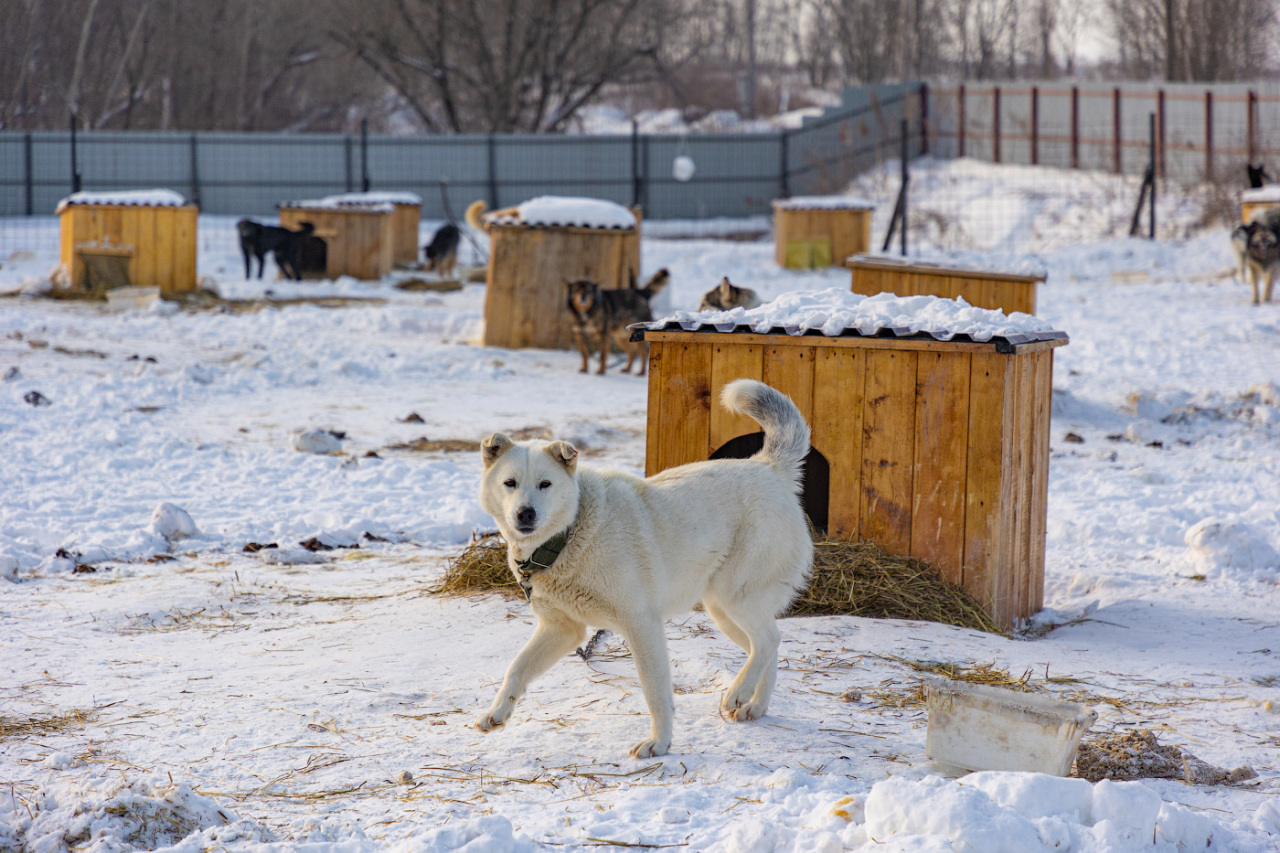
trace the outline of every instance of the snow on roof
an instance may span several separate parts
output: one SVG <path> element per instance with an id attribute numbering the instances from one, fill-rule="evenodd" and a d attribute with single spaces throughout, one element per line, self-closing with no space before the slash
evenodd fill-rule
<path id="1" fill-rule="evenodd" d="M 636 227 L 636 218 L 633 212 L 621 205 L 601 199 L 575 197 L 541 196 L 524 202 L 516 207 L 516 216 L 499 212 L 489 217 L 489 221 L 496 224 L 514 224 L 534 226 L 562 226 L 607 229 L 630 229 Z"/>
<path id="2" fill-rule="evenodd" d="M 351 196 L 362 196 L 366 194 L 343 194 L 314 199 L 295 200 L 283 202 L 277 206 L 281 209 L 338 210 L 356 210 L 366 212 L 392 212 L 394 208 L 392 202 L 350 201 Z"/>
<path id="3" fill-rule="evenodd" d="M 1043 262 L 1034 255 L 989 253 L 969 251 L 952 251 L 945 254 L 927 254 L 919 256 L 904 256 L 881 254 L 853 254 L 845 260 L 846 266 L 858 263 L 868 263 L 880 266 L 909 267 L 970 274 L 981 273 L 1045 280 L 1049 272 Z"/>
<path id="4" fill-rule="evenodd" d="M 323 200 L 342 205 L 382 205 L 386 204 L 419 205 L 423 202 L 417 194 L 407 192 L 372 191 L 361 193 L 347 193 L 328 196 Z"/>
<path id="5" fill-rule="evenodd" d="M 166 189 L 136 190 L 108 192 L 87 191 L 75 193 L 61 200 L 55 212 L 61 212 L 65 207 L 75 205 L 163 206 L 183 206 L 187 204 L 185 198 L 177 192 Z"/>
<path id="6" fill-rule="evenodd" d="M 1259 188 L 1244 190 L 1241 195 L 1242 201 L 1246 203 L 1269 202 L 1280 202 L 1280 184 L 1269 184 Z"/>
<path id="7" fill-rule="evenodd" d="M 1067 336 L 1034 316 L 1018 312 L 1008 315 L 998 310 L 977 308 L 960 298 L 951 299 L 929 296 L 898 296 L 885 292 L 871 297 L 854 294 L 843 288 L 830 288 L 822 291 L 792 291 L 753 309 L 736 308 L 717 312 L 682 312 L 639 326 L 652 331 L 666 330 L 773 333 L 796 335 L 819 333 L 825 336 L 875 336 L 887 333 L 900 337 L 924 334 L 942 342 L 957 338 L 980 342 L 1002 339 L 1011 343 L 1061 339 Z"/>
<path id="8" fill-rule="evenodd" d="M 802 196 L 786 199 L 773 200 L 772 204 L 775 209 L 824 209 L 829 210 L 842 209 L 871 210 L 875 208 L 875 203 L 863 198 L 843 196 Z"/>

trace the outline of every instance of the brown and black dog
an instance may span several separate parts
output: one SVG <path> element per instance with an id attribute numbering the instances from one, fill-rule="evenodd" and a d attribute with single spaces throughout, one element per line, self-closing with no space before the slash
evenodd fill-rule
<path id="1" fill-rule="evenodd" d="M 637 356 L 641 359 L 638 374 L 642 377 L 646 371 L 646 345 L 642 342 L 631 343 L 627 325 L 653 320 L 650 300 L 669 283 L 669 272 L 664 268 L 653 275 L 643 288 L 638 287 L 633 273 L 628 288 L 603 289 L 593 282 L 583 279 L 565 283 L 567 291 L 567 306 L 573 318 L 582 360 L 580 372 L 587 372 L 592 341 L 598 341 L 600 354 L 599 374 L 605 374 L 611 341 L 616 342 L 628 358 L 622 372 L 629 372 Z"/>

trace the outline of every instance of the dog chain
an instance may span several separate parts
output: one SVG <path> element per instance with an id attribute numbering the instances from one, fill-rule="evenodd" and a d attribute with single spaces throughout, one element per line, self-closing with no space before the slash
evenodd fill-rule
<path id="1" fill-rule="evenodd" d="M 575 650 L 575 653 L 585 661 L 589 661 L 597 645 L 609 632 L 604 629 L 598 629 L 595 633 L 584 646 Z"/>

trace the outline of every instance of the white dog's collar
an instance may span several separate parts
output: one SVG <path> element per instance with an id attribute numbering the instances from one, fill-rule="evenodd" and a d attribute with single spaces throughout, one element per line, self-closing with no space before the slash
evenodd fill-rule
<path id="1" fill-rule="evenodd" d="M 533 576 L 552 567 L 559 555 L 571 540 L 575 529 L 573 525 L 569 528 L 555 535 L 536 548 L 530 556 L 523 560 L 517 560 L 517 572 L 519 576 L 519 585 L 529 600 L 532 590 L 531 581 Z"/>

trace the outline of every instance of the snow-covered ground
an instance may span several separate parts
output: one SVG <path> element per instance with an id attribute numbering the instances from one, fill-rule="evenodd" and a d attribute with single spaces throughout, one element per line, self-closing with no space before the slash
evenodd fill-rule
<path id="1" fill-rule="evenodd" d="M 415 438 L 477 440 L 495 430 L 544 429 L 577 442 L 593 464 L 643 469 L 646 383 L 627 374 L 579 375 L 574 352 L 493 350 L 475 344 L 483 323 L 483 285 L 443 294 L 399 291 L 392 283 L 244 281 L 230 217 L 201 217 L 199 273 L 228 298 L 348 295 L 371 300 L 334 308 L 296 303 L 254 311 L 106 310 L 103 306 L 12 296 L 0 308 L 0 850 L 504 851 L 674 847 L 694 851 L 1260 851 L 1280 849 L 1280 304 L 1250 307 L 1248 286 L 1235 281 L 1226 226 L 1167 241 L 1089 240 L 1131 194 L 1105 176 L 1058 176 L 960 161 L 917 170 L 914 203 L 974 227 L 982 198 L 997 199 L 1016 215 L 963 244 L 916 239 L 924 251 L 1007 249 L 1014 228 L 1034 228 L 1049 279 L 1040 291 L 1038 318 L 1072 336 L 1055 358 L 1045 609 L 1034 630 L 1010 639 L 936 624 L 834 617 L 783 620 L 782 669 L 770 715 L 754 725 L 726 722 L 715 709 L 741 653 L 697 612 L 669 626 L 677 713 L 672 755 L 639 763 L 625 753 L 648 723 L 631 660 L 613 636 L 589 663 L 572 656 L 537 682 L 505 728 L 485 736 L 470 727 L 534 622 L 526 604 L 496 598 L 441 599 L 427 592 L 474 530 L 492 527 L 477 505 L 478 453 L 398 450 Z M 1169 779 L 1109 784 L 998 772 L 947 779 L 924 757 L 925 711 L 911 702 L 921 661 L 994 665 L 1099 711 L 1094 734 L 1143 728 L 1219 767 L 1253 766 L 1259 777 L 1239 786 L 1196 786 Z M 645 237 L 642 270 L 671 269 L 670 310 L 688 310 L 725 275 L 765 296 L 848 286 L 848 272 L 779 270 L 771 242 Z M 48 240 L 0 251 L 0 291 L 33 290 L 58 259 Z M 336 454 L 297 452 L 297 430 L 345 432 Z M 879 235 L 893 197 L 887 181 L 872 176 L 850 191 L 876 200 Z M 1197 215 L 1169 199 L 1166 222 Z M 165 502 L 188 512 L 198 531 L 181 537 L 181 516 Z M 314 537 L 334 550 L 310 552 L 298 544 Z"/>

